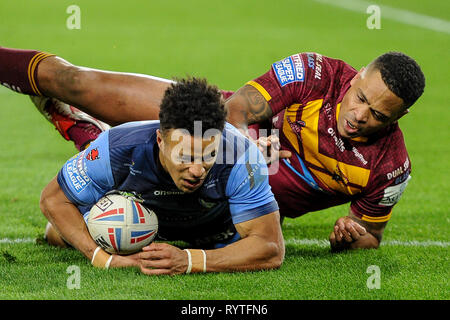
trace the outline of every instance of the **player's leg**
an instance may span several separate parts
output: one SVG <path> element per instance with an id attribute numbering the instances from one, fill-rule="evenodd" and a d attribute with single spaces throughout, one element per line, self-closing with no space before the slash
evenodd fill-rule
<path id="1" fill-rule="evenodd" d="M 34 100 L 35 105 L 48 120 L 52 122 L 65 139 L 74 141 L 79 150 L 84 145 L 105 129 L 102 125 L 98 125 L 97 118 L 111 125 L 115 125 L 125 122 L 137 120 L 150 120 L 159 118 L 159 106 L 166 89 L 171 85 L 172 81 L 146 75 L 103 71 L 94 69 L 76 66 L 59 57 L 38 51 L 32 50 L 12 49 L 0 47 L 0 84 L 20 93 L 36 96 L 43 96 L 57 98 L 50 101 Z M 232 95 L 232 91 L 222 91 L 223 97 L 227 98 Z M 65 106 L 67 111 L 52 107 Z M 83 113 L 72 106 L 77 106 Z"/>
<path id="2" fill-rule="evenodd" d="M 112 126 L 131 121 L 150 120 L 159 120 L 159 107 L 166 90 L 174 81 L 148 75 L 106 71 L 95 69 L 75 66 L 60 58 L 53 56 L 42 61 L 38 68 L 37 77 L 41 90 L 44 95 L 56 98 L 78 108 L 93 117 L 107 123 Z M 233 91 L 221 91 L 225 99 L 232 95 Z"/>
<path id="3" fill-rule="evenodd" d="M 111 125 L 115 125 L 130 121 L 158 119 L 160 103 L 166 90 L 173 81 L 146 75 L 113 72 L 75 66 L 58 57 L 49 57 L 40 63 L 37 73 L 37 78 L 43 95 L 54 97 L 69 104 L 77 107 L 90 115 Z"/>
<path id="4" fill-rule="evenodd" d="M 104 71 L 100 70 L 76 66 L 59 57 L 38 51 L 13 49 L 0 47 L 0 84 L 18 92 L 31 95 L 42 95 L 55 98 L 68 104 L 77 107 L 83 111 L 111 125 L 115 125 L 125 122 L 139 120 L 158 119 L 159 105 L 166 90 L 173 81 L 165 79 L 144 75 Z"/>

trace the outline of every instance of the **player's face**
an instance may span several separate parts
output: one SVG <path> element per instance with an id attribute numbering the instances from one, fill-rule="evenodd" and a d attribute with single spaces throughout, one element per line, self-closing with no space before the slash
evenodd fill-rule
<path id="1" fill-rule="evenodd" d="M 395 122 L 402 116 L 409 111 L 403 107 L 403 100 L 390 91 L 382 79 L 380 71 L 369 67 L 367 70 L 363 69 L 352 79 L 350 88 L 345 95 L 342 101 L 337 122 L 337 128 L 341 136 L 345 138 L 355 138 L 361 136 L 368 136 Z"/>
<path id="2" fill-rule="evenodd" d="M 168 130 L 162 134 L 158 129 L 157 136 L 158 143 L 160 150 L 159 157 L 163 167 L 169 174 L 178 188 L 182 191 L 188 193 L 193 192 L 199 188 L 203 183 L 208 173 L 216 161 L 221 136 L 221 132 L 217 130 L 211 134 L 205 134 L 205 136 L 194 137 L 185 131 L 177 129 Z"/>

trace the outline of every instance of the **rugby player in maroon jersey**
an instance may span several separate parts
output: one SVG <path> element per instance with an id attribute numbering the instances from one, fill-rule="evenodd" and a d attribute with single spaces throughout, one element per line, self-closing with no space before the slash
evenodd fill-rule
<path id="1" fill-rule="evenodd" d="M 323 56 L 317 53 L 302 53 L 293 55 L 273 64 L 268 72 L 241 87 L 236 93 L 223 91 L 228 113 L 228 121 L 263 145 L 281 145 L 280 152 L 272 152 L 272 162 L 279 157 L 276 173 L 269 176 L 270 184 L 280 207 L 281 216 L 294 218 L 309 212 L 316 211 L 350 202 L 349 212 L 337 219 L 329 238 L 332 250 L 363 248 L 378 248 L 385 227 L 410 178 L 411 164 L 397 120 L 408 113 L 409 109 L 424 92 L 425 78 L 418 64 L 404 53 L 390 52 L 378 57 L 358 71 L 343 61 Z M 34 102 L 66 139 L 73 140 L 79 150 L 108 126 L 136 120 L 157 119 L 161 97 L 172 81 L 151 76 L 104 71 L 76 66 L 61 58 L 38 51 L 0 48 L 0 83 L 18 92 L 35 96 Z M 259 129 L 275 129 L 278 134 L 267 137 L 255 136 Z"/>

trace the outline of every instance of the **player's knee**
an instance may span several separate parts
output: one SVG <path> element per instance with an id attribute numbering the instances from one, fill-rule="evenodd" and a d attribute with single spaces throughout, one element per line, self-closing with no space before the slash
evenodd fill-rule
<path id="1" fill-rule="evenodd" d="M 65 248 L 69 247 L 68 243 L 64 240 L 50 222 L 48 222 L 46 228 L 44 236 L 44 238 L 47 242 L 49 245 L 58 247 Z"/>

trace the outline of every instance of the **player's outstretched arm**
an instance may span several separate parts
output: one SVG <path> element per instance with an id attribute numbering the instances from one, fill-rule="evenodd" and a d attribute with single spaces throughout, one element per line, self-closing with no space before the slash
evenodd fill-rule
<path id="1" fill-rule="evenodd" d="M 247 271 L 279 268 L 284 260 L 285 248 L 281 228 L 279 221 L 279 214 L 278 211 L 242 223 L 236 224 L 236 228 L 242 239 L 223 248 L 210 250 L 188 249 L 189 253 L 171 245 L 163 243 L 153 243 L 144 249 L 140 254 L 141 271 L 146 274 L 152 275 L 171 274 L 202 272 L 222 272 Z"/>
<path id="2" fill-rule="evenodd" d="M 362 220 L 355 216 L 355 215 L 350 208 L 349 215 L 339 218 L 336 222 L 329 238 L 331 247 L 332 250 L 336 252 L 344 250 L 361 248 L 362 249 L 376 249 L 379 247 L 385 227 L 388 222 L 373 223 Z"/>
<path id="3" fill-rule="evenodd" d="M 65 240 L 77 249 L 87 258 L 91 261 L 95 251 L 98 246 L 90 235 L 83 218 L 80 212 L 77 208 L 66 196 L 59 185 L 55 176 L 44 189 L 41 195 L 40 206 L 42 212 L 54 227 Z M 131 257 L 123 257 L 114 255 L 110 262 L 112 266 L 122 267 L 137 266 L 138 262 Z M 102 251 L 100 255 L 97 251 L 97 262 L 92 264 L 98 267 L 104 267 L 110 255 Z M 105 261 L 100 261 L 102 253 Z"/>

